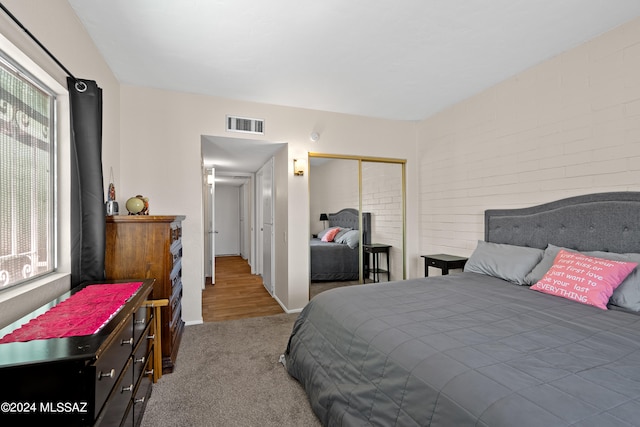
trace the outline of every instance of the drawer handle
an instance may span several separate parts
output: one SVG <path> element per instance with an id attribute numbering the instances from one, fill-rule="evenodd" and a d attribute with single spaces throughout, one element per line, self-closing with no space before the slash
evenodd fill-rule
<path id="1" fill-rule="evenodd" d="M 155 334 L 151 334 L 153 335 L 149 335 L 148 334 L 147 339 L 151 340 L 155 339 Z"/>
<path id="2" fill-rule="evenodd" d="M 134 403 L 137 404 L 144 403 L 145 399 L 144 395 L 143 397 L 139 398 L 134 400 Z"/>
<path id="3" fill-rule="evenodd" d="M 127 340 L 123 340 L 121 341 L 121 345 L 133 345 L 134 341 L 133 337 Z"/>
<path id="4" fill-rule="evenodd" d="M 140 357 L 142 358 L 136 359 L 133 361 L 136 363 L 144 363 L 145 361 L 145 357 Z"/>
<path id="5" fill-rule="evenodd" d="M 98 377 L 99 380 L 103 378 L 113 378 L 115 374 L 115 369 L 111 369 L 108 373 L 103 373 L 105 372 L 100 371 Z"/>
<path id="6" fill-rule="evenodd" d="M 151 370 L 149 370 L 145 371 L 144 375 L 153 375 L 154 371 L 152 368 Z"/>
<path id="7" fill-rule="evenodd" d="M 133 384 L 128 385 L 130 386 L 122 387 L 121 392 L 123 393 L 129 391 L 127 392 L 131 392 L 133 389 Z"/>

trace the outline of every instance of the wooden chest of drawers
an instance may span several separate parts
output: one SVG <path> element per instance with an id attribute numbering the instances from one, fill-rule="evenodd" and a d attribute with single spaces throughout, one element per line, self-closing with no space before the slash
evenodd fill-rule
<path id="1" fill-rule="evenodd" d="M 169 304 L 161 310 L 162 329 L 161 336 L 163 373 L 169 373 L 173 371 L 184 327 L 181 302 L 182 296 L 182 223 L 184 216 L 121 215 L 106 217 L 106 240 L 105 269 L 107 279 L 142 278 L 155 278 L 155 283 L 152 295 L 153 299 L 169 299 Z"/>
<path id="2" fill-rule="evenodd" d="M 0 425 L 128 426 L 133 427 L 139 425 L 152 387 L 154 341 L 153 310 L 145 305 L 153 288 L 153 280 L 145 280 L 140 288 L 98 332 L 91 335 L 56 338 L 0 344 L 0 406 Z M 0 331 L 0 337 L 57 305 L 92 283 L 81 285 L 48 304 Z"/>

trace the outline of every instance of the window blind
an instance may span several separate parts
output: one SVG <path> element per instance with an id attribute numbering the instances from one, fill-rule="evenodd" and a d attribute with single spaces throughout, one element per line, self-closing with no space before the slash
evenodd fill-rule
<path id="1" fill-rule="evenodd" d="M 55 268 L 54 237 L 54 202 L 55 160 L 54 97 L 51 91 L 39 83 L 25 71 L 13 66 L 8 58 L 0 56 L 0 289 L 16 285 L 37 276 L 51 272 Z"/>

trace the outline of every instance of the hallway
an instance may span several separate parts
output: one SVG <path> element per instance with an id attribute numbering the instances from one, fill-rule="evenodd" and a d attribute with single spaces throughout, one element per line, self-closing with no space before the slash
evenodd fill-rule
<path id="1" fill-rule="evenodd" d="M 284 313 L 283 309 L 264 287 L 260 276 L 252 275 L 248 262 L 239 256 L 216 257 L 216 284 L 212 286 L 209 277 L 202 294 L 202 306 L 203 322 L 209 322 L 265 316 Z"/>

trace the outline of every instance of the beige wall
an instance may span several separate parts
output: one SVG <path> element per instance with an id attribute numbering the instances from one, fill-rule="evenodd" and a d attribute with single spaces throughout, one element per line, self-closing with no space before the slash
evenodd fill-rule
<path id="1" fill-rule="evenodd" d="M 488 208 L 528 206 L 568 196 L 594 192 L 640 190 L 640 18 L 528 70 L 421 123 L 418 132 L 419 179 L 420 253 L 445 252 L 467 256 L 475 248 L 477 239 L 483 239 L 483 211 Z"/>
<path id="2" fill-rule="evenodd" d="M 335 213 L 344 208 L 351 208 L 358 209 L 359 203 L 359 167 L 358 160 L 344 159 L 324 159 L 323 163 L 311 167 L 309 173 L 310 199 L 310 229 L 312 234 L 316 234 L 324 229 L 330 223 L 318 221 L 321 213 Z"/>
<path id="3" fill-rule="evenodd" d="M 124 200 L 131 195 L 142 194 L 150 198 L 150 213 L 155 214 L 183 214 L 187 216 L 183 231 L 183 316 L 186 322 L 201 322 L 201 287 L 203 279 L 203 222 L 201 202 L 200 151 L 200 135 L 235 136 L 225 131 L 225 114 L 265 118 L 265 140 L 288 143 L 287 160 L 278 158 L 278 176 L 286 176 L 288 188 L 276 190 L 277 194 L 287 194 L 288 201 L 286 230 L 275 229 L 279 234 L 274 236 L 279 246 L 277 257 L 286 256 L 286 263 L 276 259 L 276 266 L 287 266 L 286 284 L 277 272 L 276 297 L 289 310 L 300 310 L 308 300 L 309 261 L 308 256 L 309 218 L 309 199 L 308 174 L 302 177 L 293 177 L 293 159 L 303 159 L 306 163 L 309 151 L 339 154 L 362 154 L 386 157 L 411 158 L 414 147 L 415 130 L 405 122 L 391 121 L 228 100 L 219 98 L 122 85 L 121 91 L 121 196 Z M 310 131 L 321 128 L 321 140 L 315 143 L 309 140 Z"/>

